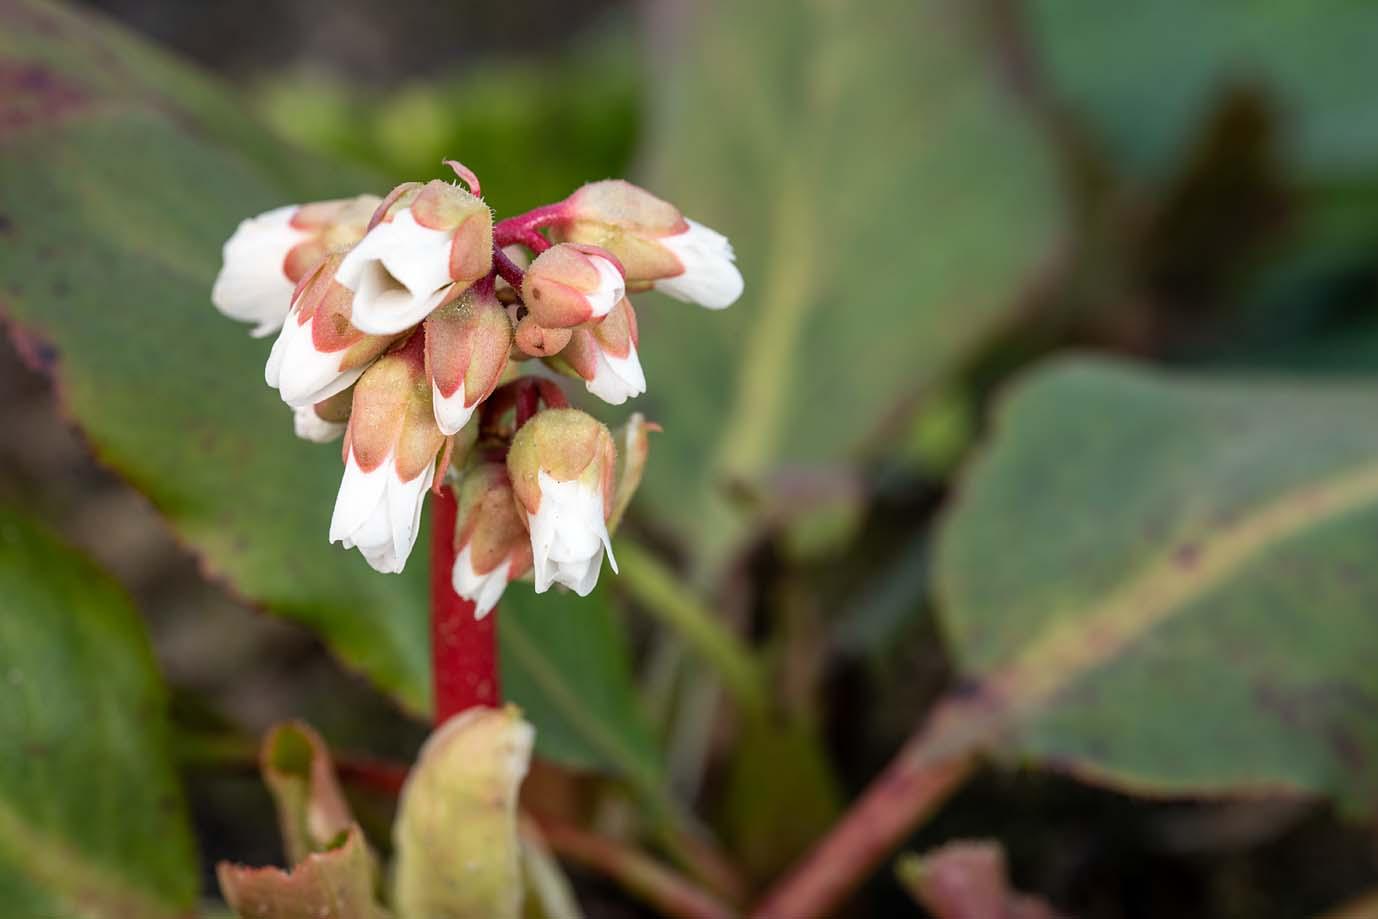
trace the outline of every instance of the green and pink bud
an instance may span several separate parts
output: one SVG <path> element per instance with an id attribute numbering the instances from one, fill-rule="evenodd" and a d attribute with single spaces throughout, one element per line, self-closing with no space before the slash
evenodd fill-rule
<path id="1" fill-rule="evenodd" d="M 280 328 L 291 304 L 294 288 L 330 252 L 356 244 L 364 235 L 371 215 L 382 200 L 373 195 L 362 195 L 355 198 L 281 207 L 243 221 L 223 247 L 221 268 L 212 288 L 211 301 L 225 316 L 254 324 L 251 335 L 263 338 Z"/>
<path id="2" fill-rule="evenodd" d="M 352 409 L 343 447 L 345 470 L 331 522 L 330 542 L 341 542 L 345 548 L 358 548 L 373 568 L 384 573 L 401 572 L 416 541 L 425 494 L 435 478 L 436 462 L 446 439 L 436 424 L 419 335 L 402 348 L 381 357 L 362 375 L 355 387 Z"/>
<path id="3" fill-rule="evenodd" d="M 365 334 L 353 324 L 352 293 L 333 279 L 343 255 L 336 253 L 326 257 L 299 286 L 292 302 L 292 308 L 271 350 L 265 369 L 265 382 L 278 390 L 283 400 L 295 408 L 306 407 L 325 400 L 353 385 L 373 360 L 386 350 L 396 337 Z"/>
<path id="4" fill-rule="evenodd" d="M 513 330 L 506 310 L 497 299 L 491 285 L 475 285 L 459 297 L 436 310 L 425 321 L 425 352 L 427 373 L 431 383 L 435 419 L 443 434 L 452 435 L 464 427 L 479 404 L 491 394 L 506 368 L 513 341 Z"/>
<path id="5" fill-rule="evenodd" d="M 526 271 L 522 286 L 522 298 L 532 317 L 541 326 L 548 328 L 568 328 L 603 319 L 625 295 L 626 284 L 620 266 L 609 252 L 596 246 L 562 243 L 551 247 L 537 256 Z"/>
<path id="6" fill-rule="evenodd" d="M 400 186 L 381 204 L 365 237 L 345 256 L 334 277 L 355 294 L 355 324 L 370 334 L 398 334 L 418 324 L 446 300 L 488 274 L 492 267 L 493 223 L 491 211 L 481 199 L 464 189 L 437 179 L 425 184 L 411 183 Z"/>
<path id="7" fill-rule="evenodd" d="M 620 260 L 629 292 L 654 288 L 680 300 L 719 310 L 738 300 L 744 286 L 731 244 L 724 235 L 685 217 L 675 206 L 624 180 L 605 180 L 585 185 L 564 201 L 558 217 L 550 223 L 551 236 L 560 241 L 603 247 Z"/>
<path id="8" fill-rule="evenodd" d="M 457 490 L 458 510 L 454 540 L 456 555 L 452 571 L 452 584 L 456 594 L 475 603 L 475 617 L 482 618 L 495 607 L 508 583 L 527 574 L 532 568 L 532 548 L 526 529 L 520 516 L 506 466 L 503 462 L 478 462 L 466 471 Z"/>
<path id="9" fill-rule="evenodd" d="M 604 553 L 616 573 L 607 523 L 613 508 L 613 478 L 617 455 L 611 433 L 596 419 L 576 409 L 560 408 L 538 412 L 515 434 L 507 458 L 507 468 L 518 506 L 530 538 L 536 593 L 546 592 L 553 583 L 562 583 L 583 597 L 591 592 L 597 581 Z"/>

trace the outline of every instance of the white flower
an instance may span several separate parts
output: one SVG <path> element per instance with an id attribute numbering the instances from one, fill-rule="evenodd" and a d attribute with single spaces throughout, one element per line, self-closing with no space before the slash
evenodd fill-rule
<path id="1" fill-rule="evenodd" d="M 294 408 L 294 430 L 297 437 L 316 443 L 328 443 L 342 436 L 347 426 L 347 422 L 336 422 L 328 421 L 320 416 L 313 405 Z"/>
<path id="2" fill-rule="evenodd" d="M 299 205 L 288 205 L 242 221 L 223 248 L 223 265 L 214 283 L 211 295 L 212 302 L 219 311 L 231 318 L 256 324 L 251 333 L 254 337 L 264 337 L 280 328 L 288 311 L 294 287 L 285 270 L 286 257 L 294 247 L 313 236 L 310 232 L 293 226 L 291 222 Z"/>
<path id="3" fill-rule="evenodd" d="M 334 275 L 336 281 L 354 292 L 353 319 L 355 326 L 366 333 L 382 335 L 399 333 L 419 323 L 440 303 L 453 280 L 450 275 L 451 232 L 429 228 L 417 223 L 409 209 L 402 209 L 393 219 L 377 224 L 345 257 Z"/>
<path id="4" fill-rule="evenodd" d="M 372 567 L 381 573 L 398 573 L 402 571 L 416 541 L 425 494 L 432 481 L 432 471 L 429 467 L 405 482 L 398 474 L 394 455 L 390 454 L 381 464 L 369 471 L 362 469 L 351 449 L 346 460 L 346 467 L 335 505 L 330 528 L 330 542 L 341 542 L 345 549 L 358 548 Z"/>
<path id="5" fill-rule="evenodd" d="M 452 570 L 452 586 L 458 596 L 475 603 L 475 617 L 480 619 L 486 616 L 496 605 L 510 580 L 510 563 L 504 561 L 486 573 L 480 574 L 475 569 L 472 545 L 465 545 L 456 557 Z"/>
<path id="6" fill-rule="evenodd" d="M 635 345 L 631 345 L 625 357 L 620 357 L 600 347 L 595 349 L 596 364 L 592 378 L 585 381 L 587 390 L 609 404 L 619 405 L 646 392 L 647 384 Z"/>
<path id="7" fill-rule="evenodd" d="M 660 238 L 658 242 L 673 253 L 683 267 L 683 273 L 654 281 L 654 288 L 682 301 L 696 303 L 709 309 L 723 309 L 737 301 L 744 289 L 744 281 L 735 264 L 735 255 L 727 237 L 686 217 L 688 231 Z"/>
<path id="8" fill-rule="evenodd" d="M 606 316 L 618 302 L 622 300 L 626 293 L 625 280 L 621 272 L 611 260 L 598 255 L 589 255 L 588 258 L 597 272 L 598 280 L 597 287 L 586 295 L 590 309 L 590 318 L 595 320 Z"/>
<path id="9" fill-rule="evenodd" d="M 284 324 L 271 350 L 265 368 L 265 380 L 269 386 L 278 389 L 283 401 L 295 408 L 309 407 L 352 386 L 367 367 L 366 363 L 343 372 L 340 368 L 342 352 L 324 352 L 316 348 L 313 339 L 314 314 L 303 324 L 298 321 L 298 314 L 295 310 Z"/>
<path id="10" fill-rule="evenodd" d="M 605 520 L 603 494 L 579 480 L 558 481 L 541 469 L 537 478 L 541 497 L 537 513 L 527 515 L 532 547 L 536 593 L 546 592 L 553 583 L 560 583 L 586 597 L 596 585 L 605 550 L 614 573 L 617 569 Z"/>

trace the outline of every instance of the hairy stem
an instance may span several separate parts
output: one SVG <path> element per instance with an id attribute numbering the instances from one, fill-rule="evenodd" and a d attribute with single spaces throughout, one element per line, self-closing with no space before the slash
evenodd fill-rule
<path id="1" fill-rule="evenodd" d="M 500 248 L 507 245 L 520 244 L 538 253 L 545 251 L 552 244 L 538 231 L 562 218 L 565 212 L 565 206 L 563 202 L 536 208 L 528 212 L 499 221 L 494 228 L 494 241 L 496 246 Z"/>
<path id="2" fill-rule="evenodd" d="M 458 596 L 452 587 L 452 570 L 455 558 L 454 539 L 457 505 L 452 489 L 444 486 L 432 501 L 431 591 L 431 640 L 435 722 L 438 726 L 459 712 L 478 705 L 496 706 L 501 699 L 496 634 L 496 608 L 482 619 L 475 619 L 475 604 Z"/>
<path id="3" fill-rule="evenodd" d="M 627 589 L 646 611 L 658 618 L 682 637 L 695 652 L 718 671 L 724 683 L 746 715 L 753 718 L 764 717 L 768 706 L 764 675 L 752 653 L 731 631 L 724 627 L 662 563 L 636 544 L 623 542 L 616 550 L 622 573 L 617 583 Z"/>

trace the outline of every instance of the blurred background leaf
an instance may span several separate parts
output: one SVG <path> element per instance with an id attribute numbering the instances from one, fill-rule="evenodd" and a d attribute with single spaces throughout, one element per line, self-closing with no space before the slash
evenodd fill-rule
<path id="1" fill-rule="evenodd" d="M 186 915 L 197 898 L 194 847 L 182 797 L 169 757 L 165 694 L 140 619 L 121 589 L 104 573 L 29 520 L 0 505 L 0 682 L 0 902 L 9 916 L 173 917 Z"/>

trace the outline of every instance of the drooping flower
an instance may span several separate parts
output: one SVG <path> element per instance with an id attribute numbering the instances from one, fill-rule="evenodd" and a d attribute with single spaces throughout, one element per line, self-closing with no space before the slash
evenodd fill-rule
<path id="1" fill-rule="evenodd" d="M 431 386 L 436 420 L 442 433 L 451 435 L 463 428 L 478 405 L 493 392 L 507 364 L 513 341 L 513 330 L 506 311 L 497 298 L 491 286 L 474 285 L 457 299 L 437 309 L 425 320 L 426 364 Z"/>
<path id="2" fill-rule="evenodd" d="M 655 288 L 675 298 L 713 309 L 723 309 L 739 299 L 744 286 L 731 245 L 725 236 L 684 216 L 675 206 L 624 180 L 606 180 L 585 185 L 565 201 L 561 217 L 550 225 L 552 236 L 558 240 L 600 246 L 615 255 L 624 269 L 628 291 Z"/>
<path id="3" fill-rule="evenodd" d="M 530 536 L 536 593 L 547 591 L 552 583 L 561 583 L 585 597 L 597 583 L 604 552 L 616 573 L 617 569 L 606 524 L 612 509 L 612 479 L 615 463 L 615 449 L 610 431 L 593 417 L 574 409 L 560 408 L 538 412 L 515 434 L 507 458 L 508 472 Z"/>
<path id="4" fill-rule="evenodd" d="M 547 328 L 568 328 L 604 318 L 624 296 L 626 287 L 621 270 L 607 251 L 594 246 L 564 243 L 553 246 L 538 256 L 526 271 L 522 287 L 523 301 L 537 324 Z"/>
<path id="5" fill-rule="evenodd" d="M 385 201 L 365 237 L 342 259 L 334 278 L 354 293 L 354 324 L 363 331 L 377 335 L 398 334 L 419 323 L 448 298 L 489 273 L 492 265 L 493 224 L 491 212 L 482 200 L 462 188 L 436 179 L 424 185 L 413 183 L 398 187 Z"/>
<path id="6" fill-rule="evenodd" d="M 494 608 L 509 582 L 520 578 L 532 568 L 531 542 L 520 517 L 506 466 L 499 462 L 477 462 L 466 471 L 458 489 L 458 508 L 455 533 L 456 558 L 452 570 L 452 585 L 458 595 L 475 603 L 475 616 L 481 618 Z"/>
<path id="7" fill-rule="evenodd" d="M 317 443 L 325 443 L 333 441 L 343 435 L 347 426 L 352 404 L 353 394 L 352 390 L 345 390 L 323 401 L 294 409 L 294 433 L 300 438 Z"/>
<path id="8" fill-rule="evenodd" d="M 362 375 L 355 387 L 352 411 L 344 442 L 345 469 L 331 521 L 329 540 L 360 550 L 372 567 L 383 573 L 401 572 L 415 543 L 425 494 L 434 479 L 437 457 L 446 439 L 436 424 L 425 372 L 422 343 L 418 334 L 402 348 L 381 357 Z"/>
<path id="9" fill-rule="evenodd" d="M 552 362 L 558 369 L 566 369 L 584 380 L 587 390 L 609 404 L 618 405 L 646 391 L 646 381 L 638 353 L 638 336 L 635 313 L 629 299 L 623 298 L 609 315 L 600 322 L 576 328 L 569 343 Z"/>
<path id="10" fill-rule="evenodd" d="M 211 296 L 213 304 L 228 317 L 256 324 L 249 334 L 262 338 L 279 329 L 287 313 L 295 286 L 331 250 L 352 245 L 363 237 L 369 218 L 381 200 L 374 195 L 361 195 L 356 198 L 285 206 L 242 221 L 223 248 L 223 265 L 214 283 Z"/>
<path id="11" fill-rule="evenodd" d="M 291 310 L 271 350 L 265 369 L 265 382 L 278 390 L 284 401 L 295 408 L 309 406 L 329 398 L 353 385 L 374 358 L 386 350 L 396 336 L 368 335 L 352 323 L 352 293 L 334 280 L 334 273 L 343 256 L 336 253 L 326 257 L 298 288 Z"/>

